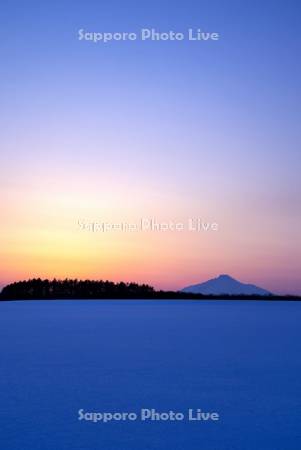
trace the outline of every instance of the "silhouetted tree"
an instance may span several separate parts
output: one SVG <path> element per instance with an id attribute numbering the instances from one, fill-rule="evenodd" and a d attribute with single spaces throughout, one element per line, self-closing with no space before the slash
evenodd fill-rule
<path id="1" fill-rule="evenodd" d="M 1 299 L 67 299 L 71 298 L 76 299 L 127 298 L 152 298 L 154 291 L 153 287 L 145 284 L 141 285 L 133 283 L 115 283 L 108 281 L 80 280 L 74 279 L 54 280 L 42 280 L 39 278 L 26 281 L 16 282 L 8 285 L 3 288 L 1 295 Z"/>

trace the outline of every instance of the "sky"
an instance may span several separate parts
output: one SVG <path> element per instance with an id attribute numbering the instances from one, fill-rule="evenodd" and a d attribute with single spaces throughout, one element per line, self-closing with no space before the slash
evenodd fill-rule
<path id="1" fill-rule="evenodd" d="M 15 280 L 37 277 L 60 278 L 71 277 L 146 282 L 162 289 L 177 289 L 226 273 L 242 281 L 255 283 L 277 293 L 301 293 L 301 222 L 300 55 L 301 46 L 300 23 L 301 4 L 296 0 L 238 1 L 234 0 L 136 1 L 11 1 L 5 0 L 2 5 L 0 39 L 1 65 L 1 109 L 0 202 L 0 286 Z M 171 30 L 186 34 L 189 28 L 219 33 L 219 41 L 130 41 L 94 42 L 77 39 L 79 28 L 89 32 L 133 32 L 139 34 L 142 27 L 164 32 Z M 138 223 L 144 217 L 162 223 L 184 223 L 184 231 L 123 231 L 91 232 L 79 223 Z M 188 220 L 198 218 L 207 223 L 218 223 L 218 230 L 194 232 L 187 229 Z"/>

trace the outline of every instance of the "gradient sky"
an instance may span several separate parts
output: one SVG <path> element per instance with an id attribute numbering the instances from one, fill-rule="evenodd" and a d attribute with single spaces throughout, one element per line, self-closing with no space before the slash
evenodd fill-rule
<path id="1" fill-rule="evenodd" d="M 176 289 L 226 272 L 242 281 L 256 283 L 274 292 L 301 293 L 301 216 L 300 61 L 301 39 L 300 24 L 301 6 L 298 0 L 253 0 L 119 1 L 7 1 L 2 2 L 1 48 L 1 157 L 0 285 L 16 280 L 32 277 L 75 277 L 147 282 L 157 287 Z M 199 217 L 219 223 L 219 231 L 214 233 L 168 232 L 162 233 L 91 233 L 80 230 L 77 220 L 119 222 L 135 222 L 142 217 L 152 217 L 165 221 Z M 78 41 L 78 29 L 83 28 L 88 31 L 135 32 L 152 27 L 164 32 L 170 30 L 185 32 L 189 27 L 221 33 L 219 42 L 112 42 L 105 45 Z"/>

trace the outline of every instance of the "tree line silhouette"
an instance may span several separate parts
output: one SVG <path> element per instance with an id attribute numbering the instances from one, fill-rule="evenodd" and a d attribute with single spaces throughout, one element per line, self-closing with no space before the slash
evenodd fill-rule
<path id="1" fill-rule="evenodd" d="M 291 296 L 271 295 L 267 296 L 255 295 L 213 295 L 195 294 L 178 291 L 165 291 L 161 290 L 157 291 L 151 286 L 147 284 L 129 283 L 122 282 L 116 283 L 109 281 L 104 281 L 69 279 L 60 280 L 54 279 L 52 280 L 36 278 L 30 280 L 11 283 L 3 288 L 0 294 L 0 300 L 37 300 L 60 299 L 171 299 L 206 300 L 210 299 L 223 300 L 263 300 L 267 301 L 274 300 L 301 300 L 301 296 Z"/>
<path id="2" fill-rule="evenodd" d="M 89 299 L 112 298 L 151 298 L 154 292 L 154 288 L 146 284 L 128 283 L 121 282 L 117 283 L 109 281 L 79 280 L 76 279 L 52 280 L 38 278 L 25 281 L 15 282 L 4 287 L 1 293 L 2 299 Z"/>

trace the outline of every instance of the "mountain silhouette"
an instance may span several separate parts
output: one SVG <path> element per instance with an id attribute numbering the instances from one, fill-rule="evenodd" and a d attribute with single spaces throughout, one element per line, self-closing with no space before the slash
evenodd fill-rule
<path id="1" fill-rule="evenodd" d="M 264 289 L 251 284 L 242 283 L 228 275 L 223 274 L 218 276 L 218 277 L 199 284 L 192 285 L 184 288 L 181 292 L 187 293 L 220 295 L 224 294 L 235 295 L 272 295 L 272 293 Z"/>

